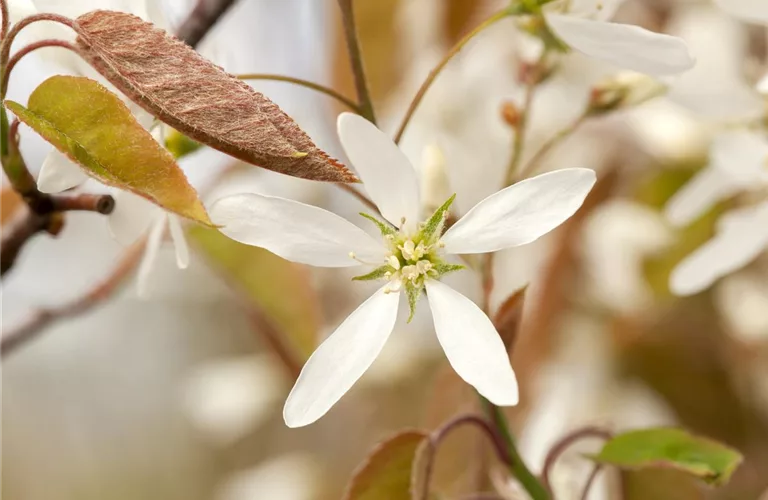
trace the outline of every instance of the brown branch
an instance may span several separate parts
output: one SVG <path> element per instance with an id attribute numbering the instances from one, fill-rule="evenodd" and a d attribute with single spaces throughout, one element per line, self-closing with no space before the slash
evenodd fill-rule
<path id="1" fill-rule="evenodd" d="M 565 436 L 551 448 L 546 457 L 542 473 L 542 481 L 546 489 L 552 494 L 552 490 L 550 478 L 552 470 L 556 462 L 565 451 L 568 448 L 577 441 L 587 438 L 596 438 L 606 440 L 612 439 L 612 432 L 596 427 L 586 427 L 577 430 Z M 588 482 L 589 487 L 594 478 L 590 477 Z M 592 475 L 597 475 L 594 471 Z"/>
<path id="2" fill-rule="evenodd" d="M 115 201 L 113 197 L 109 195 L 83 194 L 73 196 L 63 195 L 56 195 L 50 196 L 53 210 L 56 211 L 90 211 L 99 213 L 105 215 L 111 214 L 115 207 Z"/>
<path id="3" fill-rule="evenodd" d="M 17 51 L 8 61 L 7 67 L 0 85 L 3 89 L 8 87 L 10 75 L 16 64 L 24 57 L 30 53 L 41 48 L 50 47 L 59 47 L 68 49 L 79 54 L 78 48 L 66 41 L 54 39 L 45 39 L 30 44 Z"/>
<path id="4" fill-rule="evenodd" d="M 360 112 L 363 117 L 375 124 L 376 122 L 372 99 L 369 90 L 365 73 L 363 60 L 357 32 L 353 6 L 353 0 L 338 0 L 342 16 L 342 22 L 346 39 L 350 62 L 352 68 Z"/>
<path id="5" fill-rule="evenodd" d="M 7 36 L 8 31 L 10 27 L 10 20 L 9 11 L 7 3 L 7 0 L 0 0 L 0 16 L 2 19 L 2 26 L 0 29 L 0 42 Z"/>
<path id="6" fill-rule="evenodd" d="M 77 316 L 104 302 L 116 292 L 140 260 L 145 242 L 143 239 L 131 247 L 126 253 L 118 265 L 108 277 L 84 295 L 66 304 L 57 307 L 40 309 L 22 324 L 4 333 L 0 342 L 0 356 L 5 357 L 13 352 L 22 345 L 35 338 L 56 320 Z"/>
<path id="7" fill-rule="evenodd" d="M 234 4 L 236 0 L 198 0 L 197 4 L 186 19 L 179 27 L 176 34 L 177 38 L 183 41 L 195 49 L 211 29 L 220 19 Z"/>

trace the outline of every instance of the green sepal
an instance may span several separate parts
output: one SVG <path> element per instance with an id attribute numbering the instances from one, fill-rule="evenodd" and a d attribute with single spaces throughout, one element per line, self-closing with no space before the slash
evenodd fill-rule
<path id="1" fill-rule="evenodd" d="M 436 271 L 438 277 L 441 277 L 447 274 L 465 269 L 465 266 L 456 264 L 441 263 L 435 264 L 432 268 L 432 270 Z"/>
<path id="2" fill-rule="evenodd" d="M 414 316 L 418 299 L 420 298 L 421 294 L 424 289 L 423 279 L 419 279 L 417 283 L 409 280 L 405 282 L 404 286 L 410 309 L 410 313 L 407 322 L 410 323 Z"/>
<path id="3" fill-rule="evenodd" d="M 390 265 L 385 265 L 375 269 L 369 273 L 364 275 L 357 276 L 352 278 L 355 281 L 370 281 L 385 278 L 386 273 L 394 271 Z"/>
<path id="4" fill-rule="evenodd" d="M 397 233 L 395 228 L 391 225 L 387 223 L 381 221 L 375 217 L 365 213 L 361 212 L 358 214 L 367 219 L 375 224 L 381 232 L 382 236 L 386 236 L 390 235 L 395 236 Z"/>
<path id="5" fill-rule="evenodd" d="M 427 221 L 424 226 L 421 232 L 423 237 L 422 241 L 426 245 L 432 244 L 441 235 L 445 220 L 445 215 L 449 209 L 457 194 L 453 194 L 443 205 L 439 207 Z"/>

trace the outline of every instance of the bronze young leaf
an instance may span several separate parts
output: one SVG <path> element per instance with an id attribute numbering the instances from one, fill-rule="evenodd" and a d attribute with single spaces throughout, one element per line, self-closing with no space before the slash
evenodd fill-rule
<path id="1" fill-rule="evenodd" d="M 134 192 L 172 212 L 207 225 L 212 225 L 207 214 L 195 191 L 170 153 L 157 142 L 136 120 L 123 102 L 99 83 L 84 77 L 55 76 L 46 80 L 31 93 L 27 107 L 11 101 L 5 101 L 6 107 L 25 123 L 72 160 L 81 165 L 86 173 L 106 184 Z"/>
<path id="2" fill-rule="evenodd" d="M 273 102 L 201 56 L 191 48 L 172 36 L 135 16 L 114 11 L 93 11 L 76 19 L 77 42 L 83 54 L 97 70 L 130 98 L 158 118 L 193 139 L 244 161 L 291 176 L 321 181 L 342 182 L 356 182 L 356 178 L 345 166 L 318 148 L 301 128 Z"/>

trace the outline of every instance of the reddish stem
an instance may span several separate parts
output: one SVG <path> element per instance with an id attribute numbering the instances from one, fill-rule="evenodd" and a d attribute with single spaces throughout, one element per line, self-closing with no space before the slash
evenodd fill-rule
<path id="1" fill-rule="evenodd" d="M 26 46 L 18 51 L 9 59 L 4 73 L 2 82 L 0 82 L 0 88 L 7 89 L 11 72 L 17 63 L 26 55 L 38 49 L 46 47 L 60 47 L 69 49 L 78 54 L 80 53 L 76 46 L 66 41 L 54 39 L 44 39 Z"/>

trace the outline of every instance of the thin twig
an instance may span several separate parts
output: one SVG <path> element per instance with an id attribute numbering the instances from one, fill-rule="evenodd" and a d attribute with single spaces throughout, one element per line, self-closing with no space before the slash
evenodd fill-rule
<path id="1" fill-rule="evenodd" d="M 10 26 L 10 20 L 9 11 L 7 3 L 7 0 L 0 0 L 0 16 L 2 20 L 2 26 L 0 29 L 0 42 L 7 36 Z"/>
<path id="2" fill-rule="evenodd" d="M 195 49 L 212 28 L 229 9 L 234 4 L 236 0 L 199 0 L 184 22 L 179 27 L 176 31 L 176 36 Z"/>
<path id="3" fill-rule="evenodd" d="M 353 6 L 353 0 L 338 0 L 338 2 L 341 12 L 343 26 L 358 99 L 358 106 L 361 115 L 373 123 L 376 123 L 375 115 L 373 105 L 366 78 L 359 40 L 357 32 Z"/>
<path id="4" fill-rule="evenodd" d="M 66 318 L 77 316 L 92 309 L 112 296 L 120 287 L 140 260 L 145 242 L 143 238 L 131 247 L 126 253 L 116 268 L 109 274 L 107 278 L 81 297 L 61 306 L 41 309 L 34 313 L 26 322 L 4 333 L 0 342 L 0 355 L 4 358 L 29 341 L 36 337 L 55 321 Z"/>
<path id="5" fill-rule="evenodd" d="M 547 140 L 521 170 L 517 178 L 522 180 L 534 173 L 542 161 L 550 151 L 567 139 L 573 134 L 586 122 L 589 117 L 587 113 L 582 113 L 578 118 Z"/>
<path id="6" fill-rule="evenodd" d="M 344 96 L 335 90 L 313 82 L 293 77 L 276 74 L 270 74 L 251 73 L 236 75 L 238 79 L 245 80 L 258 80 L 279 81 L 286 82 L 302 86 L 325 94 L 337 100 L 359 114 L 363 114 L 361 107 L 352 100 Z"/>
<path id="7" fill-rule="evenodd" d="M 586 482 L 581 496 L 581 500 L 587 500 L 592 487 L 599 473 L 602 469 L 602 464 L 595 464 Z"/>
<path id="8" fill-rule="evenodd" d="M 518 176 L 519 165 L 522 160 L 526 138 L 528 130 L 529 118 L 531 114 L 534 97 L 537 89 L 542 80 L 542 75 L 549 55 L 548 51 L 544 49 L 536 62 L 530 68 L 526 69 L 524 78 L 525 84 L 525 93 L 522 107 L 519 111 L 519 118 L 515 128 L 515 135 L 513 145 L 513 151 L 507 171 L 505 181 L 506 186 L 513 184 Z"/>
<path id="9" fill-rule="evenodd" d="M 612 439 L 612 434 L 610 431 L 596 427 L 586 427 L 572 432 L 565 436 L 552 447 L 546 456 L 542 472 L 542 481 L 545 487 L 551 494 L 552 490 L 550 478 L 554 465 L 567 448 L 578 441 L 587 438 L 596 438 L 606 440 Z"/>
<path id="10" fill-rule="evenodd" d="M 465 45 L 478 34 L 490 26 L 510 15 L 508 11 L 504 10 L 498 12 L 483 22 L 461 39 L 430 72 L 424 81 L 411 102 L 397 131 L 394 138 L 394 143 L 399 143 L 413 115 L 429 89 L 435 81 L 437 77 L 444 68 L 453 57 L 460 52 Z"/>
<path id="11" fill-rule="evenodd" d="M 27 45 L 15 53 L 9 60 L 1 84 L 2 88 L 7 88 L 11 72 L 17 63 L 24 57 L 30 53 L 41 48 L 50 47 L 60 47 L 68 49 L 78 54 L 79 54 L 78 48 L 72 44 L 66 41 L 54 39 L 45 39 Z"/>
<path id="12" fill-rule="evenodd" d="M 510 464 L 510 457 L 502 437 L 494 427 L 486 420 L 480 416 L 471 414 L 454 418 L 433 432 L 429 437 L 422 489 L 420 493 L 420 498 L 426 500 L 429 498 L 430 486 L 437 451 L 440 445 L 448 435 L 458 428 L 467 425 L 475 425 L 484 432 L 491 442 L 499 459 L 506 464 Z"/>

